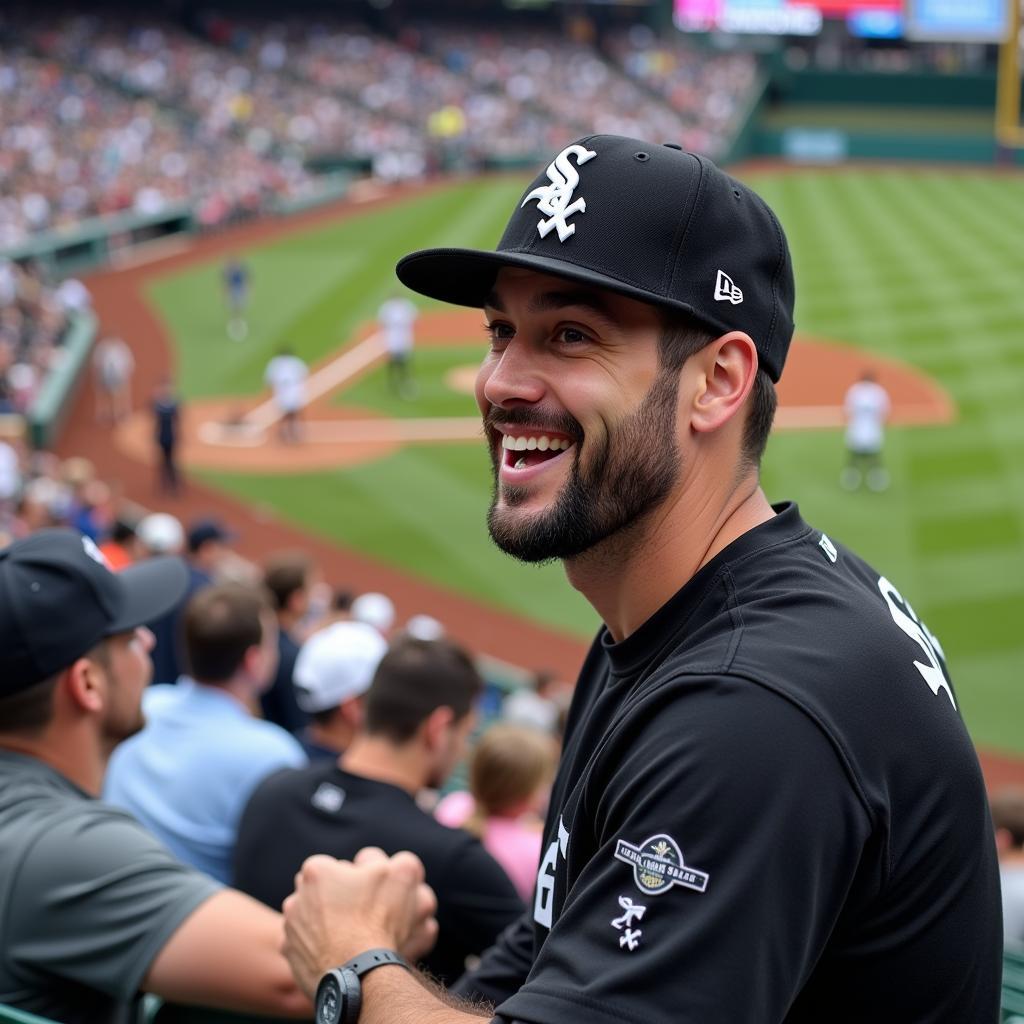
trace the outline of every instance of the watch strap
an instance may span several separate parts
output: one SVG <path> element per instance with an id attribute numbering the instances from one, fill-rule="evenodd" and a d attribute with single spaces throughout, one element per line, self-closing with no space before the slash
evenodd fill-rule
<path id="1" fill-rule="evenodd" d="M 385 948 L 374 948 L 366 951 L 351 959 L 342 965 L 342 969 L 348 969 L 352 971 L 359 977 L 380 966 L 394 964 L 411 971 L 410 965 L 400 954 L 393 950 Z"/>

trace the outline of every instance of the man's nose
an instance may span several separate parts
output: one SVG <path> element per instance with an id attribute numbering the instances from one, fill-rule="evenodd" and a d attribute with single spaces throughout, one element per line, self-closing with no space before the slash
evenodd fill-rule
<path id="1" fill-rule="evenodd" d="M 546 391 L 544 368 L 541 361 L 531 347 L 515 338 L 484 371 L 483 394 L 489 404 L 504 407 L 521 403 L 532 404 L 539 402 L 544 396 Z"/>

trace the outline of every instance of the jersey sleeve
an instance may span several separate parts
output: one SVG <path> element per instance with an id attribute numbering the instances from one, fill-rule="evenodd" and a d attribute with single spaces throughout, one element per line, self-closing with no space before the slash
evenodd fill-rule
<path id="1" fill-rule="evenodd" d="M 180 863 L 128 815 L 109 808 L 90 808 L 89 813 L 70 817 L 44 833 L 27 852 L 14 882 L 4 937 L 9 962 L 37 982 L 56 977 L 80 983 L 119 999 L 130 999 L 136 992 L 156 955 L 187 916 L 221 888 L 218 883 Z"/>
<path id="2" fill-rule="evenodd" d="M 524 985 L 533 962 L 533 922 L 531 913 L 527 912 L 520 916 L 502 932 L 495 943 L 484 953 L 478 966 L 464 975 L 452 988 L 455 995 L 474 1001 L 484 1001 L 494 1005 L 502 1003 Z"/>
<path id="3" fill-rule="evenodd" d="M 667 682 L 618 720 L 595 757 L 572 821 L 564 821 L 553 860 L 556 912 L 525 986 L 498 1008 L 498 1020 L 550 1024 L 586 1019 L 601 1024 L 637 1020 L 651 1024 L 779 1024 L 812 970 L 838 916 L 870 830 L 869 817 L 834 743 L 801 709 L 748 680 L 725 678 Z"/>

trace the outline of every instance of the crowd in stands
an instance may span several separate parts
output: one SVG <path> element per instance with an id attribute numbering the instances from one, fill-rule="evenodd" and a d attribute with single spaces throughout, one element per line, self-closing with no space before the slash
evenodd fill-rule
<path id="1" fill-rule="evenodd" d="M 126 810 L 182 862 L 277 909 L 304 858 L 321 851 L 349 858 L 365 845 L 416 851 L 439 900 L 439 941 L 424 962 L 436 977 L 451 981 L 518 915 L 530 898 L 540 856 L 541 825 L 567 707 L 568 687 L 547 671 L 524 675 L 516 686 L 486 682 L 471 653 L 448 638 L 444 624 L 425 612 L 399 622 L 393 600 L 381 592 L 354 593 L 329 583 L 314 560 L 301 550 L 269 552 L 258 566 L 235 552 L 236 532 L 214 517 L 184 523 L 166 511 L 146 512 L 123 502 L 87 459 L 20 453 L 17 485 L 3 507 L 1 546 L 54 527 L 69 528 L 95 546 L 97 553 L 115 573 L 177 557 L 188 576 L 176 603 L 146 625 L 147 686 L 141 696 L 146 726 L 128 733 L 112 753 L 102 799 Z"/>
<path id="2" fill-rule="evenodd" d="M 264 212 L 277 197 L 299 195 L 316 186 L 306 164 L 328 156 L 364 162 L 383 180 L 416 178 L 439 169 L 466 168 L 553 151 L 572 138 L 595 130 L 677 142 L 716 158 L 723 156 L 755 79 L 755 59 L 749 54 L 724 55 L 697 48 L 681 38 L 666 44 L 640 29 L 609 41 L 610 57 L 587 32 L 570 39 L 555 31 L 407 26 L 399 39 L 388 39 L 356 24 L 208 19 L 186 27 L 154 18 L 75 14 L 43 20 L 0 19 L 0 251 L 45 230 L 66 228 L 90 217 L 124 211 L 153 214 L 191 203 L 205 227 Z"/>
<path id="3" fill-rule="evenodd" d="M 41 271 L 29 263 L 22 265 L 0 258 L 0 415 L 23 414 L 30 408 L 47 374 L 58 365 L 64 354 L 61 345 L 72 317 L 87 312 L 91 307 L 91 298 L 85 286 L 75 278 L 68 278 L 56 287 L 49 285 Z"/>

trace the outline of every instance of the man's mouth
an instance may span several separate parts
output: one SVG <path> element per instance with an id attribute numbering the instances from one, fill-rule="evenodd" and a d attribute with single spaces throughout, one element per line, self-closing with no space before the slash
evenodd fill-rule
<path id="1" fill-rule="evenodd" d="M 514 472 L 522 472 L 555 460 L 574 445 L 574 441 L 566 437 L 537 431 L 524 431 L 502 433 L 501 444 L 503 451 L 502 468 Z"/>

